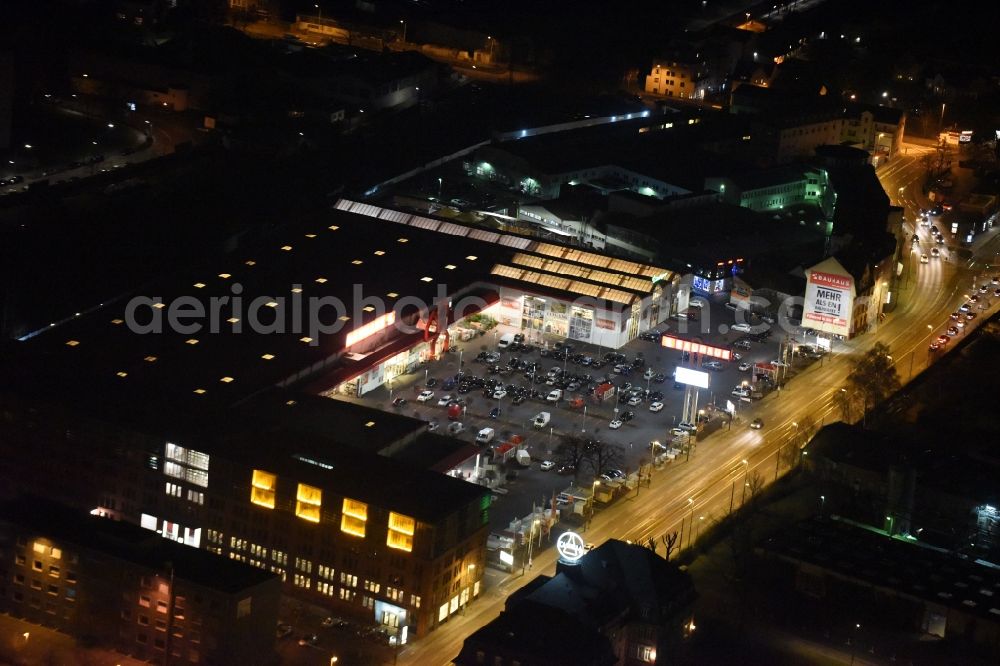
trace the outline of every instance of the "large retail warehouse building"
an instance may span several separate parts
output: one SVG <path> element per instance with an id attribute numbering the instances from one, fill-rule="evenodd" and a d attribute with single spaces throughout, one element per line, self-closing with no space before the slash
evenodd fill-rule
<path id="1" fill-rule="evenodd" d="M 430 437 L 422 421 L 303 393 L 300 387 L 318 382 L 350 392 L 366 392 L 441 351 L 469 314 L 485 313 L 521 329 L 618 347 L 667 316 L 679 278 L 664 269 L 538 240 L 345 201 L 332 211 L 281 230 L 279 237 L 219 258 L 216 265 L 187 268 L 143 289 L 143 294 L 103 306 L 10 346 L 0 358 L 0 473 L 10 481 L 0 495 L 29 491 L 99 515 L 138 524 L 173 540 L 277 573 L 289 593 L 414 634 L 426 634 L 478 596 L 484 570 L 489 498 L 487 489 L 393 457 L 396 452 Z M 312 322 L 310 311 L 323 305 L 322 327 Z"/>

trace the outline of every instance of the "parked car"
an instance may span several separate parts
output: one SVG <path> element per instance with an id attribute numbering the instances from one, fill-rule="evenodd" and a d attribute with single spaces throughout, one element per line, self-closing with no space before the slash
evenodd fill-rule
<path id="1" fill-rule="evenodd" d="M 618 419 L 613 419 L 609 424 L 609 428 L 613 430 L 617 430 L 618 429 L 623 425 L 622 421 Z"/>
<path id="2" fill-rule="evenodd" d="M 436 405 L 441 406 L 447 406 L 450 401 L 452 400 L 452 396 L 450 394 L 446 394 L 439 398 Z"/>
<path id="3" fill-rule="evenodd" d="M 648 408 L 650 412 L 659 412 L 663 410 L 664 406 L 662 402 L 657 401 L 651 403 Z"/>
<path id="4" fill-rule="evenodd" d="M 456 422 L 449 423 L 448 429 L 448 433 L 453 435 L 457 435 L 464 431 L 464 425 L 460 422 Z"/>
<path id="5" fill-rule="evenodd" d="M 749 372 L 753 366 L 748 362 L 744 361 L 739 364 L 738 369 L 741 372 Z"/>
<path id="6" fill-rule="evenodd" d="M 427 402 L 433 399 L 434 395 L 434 392 L 430 390 L 423 390 L 417 397 L 417 402 Z"/>
<path id="7" fill-rule="evenodd" d="M 547 471 L 552 470 L 555 466 L 555 462 L 548 460 L 541 462 L 540 467 L 540 471 Z"/>
<path id="8" fill-rule="evenodd" d="M 732 331 L 743 332 L 751 332 L 751 326 L 744 322 L 736 322 L 731 328 Z"/>
<path id="9" fill-rule="evenodd" d="M 407 400 L 401 397 L 397 397 L 393 399 L 392 404 L 395 407 L 401 407 L 407 404 Z"/>
<path id="10" fill-rule="evenodd" d="M 546 397 L 546 401 L 551 402 L 557 402 L 562 399 L 563 393 L 562 389 L 555 389 L 550 391 Z"/>

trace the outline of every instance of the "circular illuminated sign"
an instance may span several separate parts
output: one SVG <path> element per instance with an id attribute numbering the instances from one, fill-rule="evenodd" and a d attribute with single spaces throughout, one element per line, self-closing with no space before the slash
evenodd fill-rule
<path id="1" fill-rule="evenodd" d="M 581 559 L 586 552 L 585 542 L 577 533 L 568 531 L 561 534 L 557 540 L 556 547 L 559 554 L 563 561 L 570 563 L 574 563 Z"/>

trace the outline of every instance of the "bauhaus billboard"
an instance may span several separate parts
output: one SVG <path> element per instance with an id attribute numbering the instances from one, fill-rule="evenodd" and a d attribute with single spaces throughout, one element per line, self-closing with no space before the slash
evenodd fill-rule
<path id="1" fill-rule="evenodd" d="M 850 327 L 853 311 L 854 289 L 853 278 L 846 274 L 838 274 L 814 269 L 809 271 L 803 313 L 803 325 L 825 333 L 837 334 L 846 337 L 850 336 Z M 824 266 L 828 261 L 816 267 L 833 268 Z M 839 263 L 834 261 L 835 266 L 839 267 Z"/>

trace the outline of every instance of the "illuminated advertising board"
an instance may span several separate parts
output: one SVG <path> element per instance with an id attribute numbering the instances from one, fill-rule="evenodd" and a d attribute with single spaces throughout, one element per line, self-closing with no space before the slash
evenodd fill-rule
<path id="1" fill-rule="evenodd" d="M 661 337 L 661 345 L 666 348 L 673 349 L 684 352 L 694 353 L 727 361 L 732 360 L 732 352 L 730 349 L 717 347 L 700 343 L 690 340 L 683 339 L 667 335 Z"/>
<path id="2" fill-rule="evenodd" d="M 706 390 L 709 386 L 709 373 L 695 370 L 681 366 L 677 366 L 675 372 L 674 380 L 682 384 L 695 386 Z"/>
<path id="3" fill-rule="evenodd" d="M 695 275 L 692 280 L 692 285 L 694 289 L 701 292 L 710 294 L 717 293 L 724 290 L 725 286 L 725 280 L 723 279 L 710 280 L 700 276 Z"/>
<path id="4" fill-rule="evenodd" d="M 395 322 L 395 311 L 390 311 L 378 317 L 369 322 L 349 332 L 346 337 L 346 346 L 349 347 L 394 324 Z"/>
<path id="5" fill-rule="evenodd" d="M 853 309 L 853 279 L 849 276 L 813 271 L 808 276 L 803 314 L 803 325 L 825 332 L 842 335 L 846 337 L 850 335 L 850 322 Z"/>

